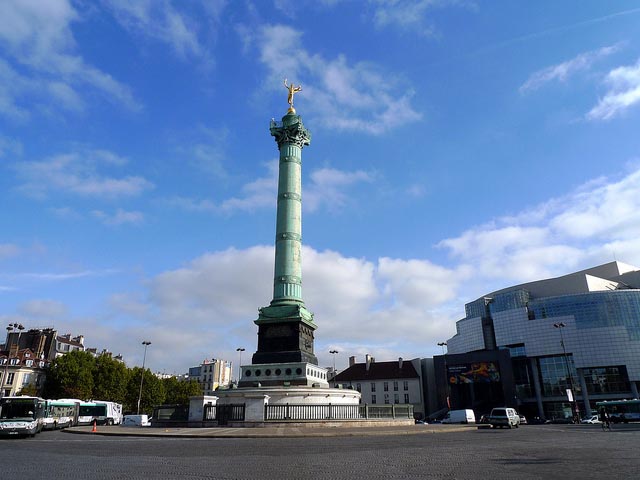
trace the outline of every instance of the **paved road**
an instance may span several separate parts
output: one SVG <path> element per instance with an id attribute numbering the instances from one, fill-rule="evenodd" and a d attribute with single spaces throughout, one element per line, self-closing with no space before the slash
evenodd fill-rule
<path id="1" fill-rule="evenodd" d="M 349 436 L 293 438 L 210 438 L 124 437 L 70 434 L 62 432 L 44 432 L 33 439 L 0 439 L 0 470 L 6 479 L 169 479 L 177 478 L 192 479 L 412 479 L 435 478 L 458 479 L 629 479 L 638 478 L 640 470 L 640 425 L 619 426 L 611 432 L 602 432 L 599 426 L 544 425 L 528 426 L 512 430 L 459 430 L 446 433 L 422 433 L 410 435 Z"/>

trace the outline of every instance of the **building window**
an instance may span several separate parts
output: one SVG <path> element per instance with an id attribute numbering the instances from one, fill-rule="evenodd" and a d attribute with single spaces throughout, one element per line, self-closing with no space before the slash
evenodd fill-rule
<path id="1" fill-rule="evenodd" d="M 376 404 L 376 395 L 372 395 L 371 400 L 372 404 Z"/>
<path id="2" fill-rule="evenodd" d="M 384 382 L 384 388 L 383 388 L 385 392 L 389 390 L 389 386 L 388 382 Z"/>
<path id="3" fill-rule="evenodd" d="M 394 394 L 394 403 L 397 404 L 399 403 L 399 394 Z"/>
<path id="4" fill-rule="evenodd" d="M 409 398 L 409 394 L 404 394 L 404 402 L 405 404 L 409 404 L 410 402 Z"/>
<path id="5" fill-rule="evenodd" d="M 27 373 L 23 375 L 22 381 L 22 385 L 24 386 L 30 383 L 31 374 L 29 373 Z"/>
<path id="6" fill-rule="evenodd" d="M 568 368 L 573 380 L 574 394 L 580 391 L 580 387 L 576 370 L 573 363 L 573 359 L 572 355 L 557 355 L 559 356 L 543 357 L 538 359 L 539 368 L 543 392 L 543 396 L 566 396 L 566 390 L 570 388 L 571 384 L 567 371 L 567 362 Z"/>
<path id="7" fill-rule="evenodd" d="M 6 385 L 12 385 L 14 380 L 15 373 L 9 373 L 7 377 Z"/>
<path id="8" fill-rule="evenodd" d="M 384 399 L 384 403 L 386 404 L 390 404 L 389 394 L 385 394 Z"/>
<path id="9" fill-rule="evenodd" d="M 12 360 L 11 358 L 10 364 L 13 365 L 17 365 L 19 361 L 17 358 L 13 358 Z"/>
<path id="10" fill-rule="evenodd" d="M 356 390 L 359 392 L 361 392 L 361 385 L 362 384 L 358 383 L 356 385 Z"/>
<path id="11" fill-rule="evenodd" d="M 393 384 L 394 391 L 398 391 L 398 381 L 394 381 Z"/>
<path id="12" fill-rule="evenodd" d="M 604 367 L 586 368 L 582 369 L 588 393 L 593 394 L 622 393 L 630 392 L 630 386 L 625 366 L 612 366 L 610 367 Z"/>
<path id="13" fill-rule="evenodd" d="M 371 385 L 371 392 L 376 392 L 376 386 L 375 382 L 372 382 Z"/>
<path id="14" fill-rule="evenodd" d="M 403 389 L 406 391 L 408 391 L 409 387 L 409 383 L 408 381 L 404 381 L 403 384 Z"/>
<path id="15" fill-rule="evenodd" d="M 33 360 L 27 360 L 25 363 L 26 366 L 28 367 L 32 367 L 33 365 Z"/>

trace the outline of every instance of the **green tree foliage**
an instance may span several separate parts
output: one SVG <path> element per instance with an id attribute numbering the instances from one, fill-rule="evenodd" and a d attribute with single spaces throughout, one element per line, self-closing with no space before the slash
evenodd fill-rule
<path id="1" fill-rule="evenodd" d="M 96 360 L 94 356 L 87 352 L 79 351 L 73 351 L 57 358 L 53 361 L 47 374 L 44 391 L 44 395 L 48 398 L 76 398 L 84 400 L 92 398 L 94 386 L 94 374 L 96 367 Z"/>
<path id="2" fill-rule="evenodd" d="M 181 381 L 174 377 L 170 377 L 162 380 L 166 393 L 165 404 L 174 404 L 187 405 L 189 402 L 189 397 L 194 396 L 202 395 L 201 387 L 195 380 L 187 381 Z"/>
<path id="3" fill-rule="evenodd" d="M 125 364 L 114 359 L 109 354 L 102 354 L 96 358 L 90 352 L 73 351 L 54 360 L 51 365 L 46 378 L 43 395 L 48 399 L 65 398 L 77 398 L 83 400 L 100 400 L 111 401 L 123 404 L 123 411 L 130 413 L 137 412 L 142 369 L 139 367 L 127 368 Z M 161 380 L 153 374 L 149 369 L 145 369 L 140 412 L 152 415 L 154 406 L 165 404 L 188 404 L 191 396 L 203 395 L 199 385 L 196 381 L 180 381 L 174 377 Z M 28 384 L 22 391 L 22 395 L 31 394 Z"/>
<path id="4" fill-rule="evenodd" d="M 166 395 L 163 382 L 148 369 L 144 369 L 144 378 L 140 406 L 140 414 L 147 414 L 151 416 L 153 412 L 153 406 L 164 404 Z M 138 367 L 131 368 L 131 374 L 127 383 L 125 400 L 124 405 L 124 411 L 137 413 L 138 399 L 140 395 L 140 390 L 142 369 Z"/>
<path id="5" fill-rule="evenodd" d="M 124 403 L 126 396 L 126 389 L 129 379 L 131 373 L 124 363 L 114 359 L 108 354 L 103 354 L 97 357 L 94 378 L 93 399 L 107 400 L 119 403 Z"/>

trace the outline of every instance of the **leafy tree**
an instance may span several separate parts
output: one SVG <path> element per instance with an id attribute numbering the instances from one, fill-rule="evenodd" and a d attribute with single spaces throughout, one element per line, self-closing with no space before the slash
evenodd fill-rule
<path id="1" fill-rule="evenodd" d="M 165 390 L 162 381 L 152 373 L 149 369 L 144 369 L 144 378 L 140 406 L 140 414 L 145 413 L 152 416 L 154 405 L 161 405 L 165 403 Z M 138 399 L 140 394 L 140 386 L 141 382 L 142 368 L 138 367 L 134 367 L 131 371 L 127 385 L 124 406 L 124 410 L 130 412 L 137 412 Z"/>
<path id="2" fill-rule="evenodd" d="M 126 396 L 127 386 L 131 372 L 124 363 L 114 359 L 108 354 L 102 353 L 96 360 L 96 367 L 94 373 L 93 399 L 105 400 L 120 403 L 124 403 Z"/>
<path id="3" fill-rule="evenodd" d="M 164 404 L 176 404 L 185 405 L 189 403 L 189 397 L 202 395 L 201 388 L 197 381 L 193 380 L 187 381 L 181 381 L 174 377 L 170 377 L 162 380 L 166 394 Z"/>
<path id="4" fill-rule="evenodd" d="M 96 360 L 91 353 L 81 351 L 73 351 L 55 359 L 52 363 L 47 374 L 44 390 L 44 394 L 46 398 L 75 398 L 86 400 L 92 397 L 94 386 L 94 372 L 96 368 Z"/>

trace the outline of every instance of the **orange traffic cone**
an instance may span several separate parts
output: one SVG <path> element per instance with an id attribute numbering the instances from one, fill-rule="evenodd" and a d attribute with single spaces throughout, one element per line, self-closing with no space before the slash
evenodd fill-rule
<path id="1" fill-rule="evenodd" d="M 93 425 L 92 432 L 97 432 L 97 424 L 96 420 L 94 420 Z"/>

